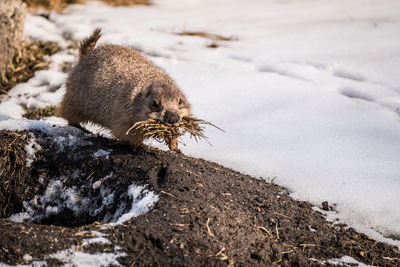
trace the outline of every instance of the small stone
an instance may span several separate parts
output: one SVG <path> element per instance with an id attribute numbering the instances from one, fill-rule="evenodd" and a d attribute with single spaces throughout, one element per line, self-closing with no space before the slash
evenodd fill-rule
<path id="1" fill-rule="evenodd" d="M 323 201 L 321 205 L 322 205 L 322 210 L 327 211 L 331 211 L 334 209 L 330 206 L 329 205 L 327 201 Z"/>

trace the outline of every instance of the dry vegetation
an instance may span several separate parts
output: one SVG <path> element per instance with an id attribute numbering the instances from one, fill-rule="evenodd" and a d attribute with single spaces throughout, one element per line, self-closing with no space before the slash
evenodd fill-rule
<path id="1" fill-rule="evenodd" d="M 232 35 L 230 36 L 225 36 L 217 34 L 204 32 L 198 31 L 188 31 L 184 30 L 180 32 L 175 32 L 176 35 L 187 36 L 195 36 L 205 38 L 211 40 L 211 43 L 207 43 L 206 46 L 208 48 L 216 48 L 220 47 L 220 44 L 219 46 L 218 41 L 233 41 L 238 39 L 237 37 Z"/>
<path id="2" fill-rule="evenodd" d="M 49 64 L 46 60 L 46 56 L 50 56 L 54 54 L 60 50 L 60 48 L 55 42 L 43 41 L 36 41 L 32 42 L 22 42 L 21 47 L 14 56 L 6 72 L 0 79 L 0 94 L 4 93 L 5 94 L 15 85 L 18 83 L 24 82 L 33 77 L 35 71 L 46 68 Z"/>
<path id="3" fill-rule="evenodd" d="M 214 41 L 232 41 L 237 40 L 237 37 L 233 36 L 225 36 L 217 34 L 204 32 L 196 31 L 185 31 L 185 30 L 181 32 L 176 32 L 175 34 L 183 36 L 194 36 L 206 38 L 210 39 Z"/>
<path id="4" fill-rule="evenodd" d="M 28 109 L 26 113 L 22 116 L 28 119 L 36 120 L 40 120 L 42 118 L 47 117 L 56 116 L 57 112 L 57 110 L 56 106 L 48 106 L 44 108 L 32 109 Z"/>
<path id="5" fill-rule="evenodd" d="M 44 9 L 49 10 L 62 11 L 67 5 L 72 4 L 78 4 L 83 2 L 83 0 L 24 0 L 30 10 Z"/>
<path id="6" fill-rule="evenodd" d="M 31 194 L 29 178 L 26 178 L 29 171 L 25 162 L 26 157 L 25 146 L 27 142 L 26 134 L 21 133 L 3 131 L 0 135 L 0 211 L 0 217 L 7 217 L 11 215 L 15 209 L 21 209 L 23 199 Z"/>
<path id="7" fill-rule="evenodd" d="M 121 6 L 138 5 L 150 5 L 150 1 L 148 0 L 100 0 L 110 5 L 115 6 Z"/>
<path id="8" fill-rule="evenodd" d="M 197 118 L 193 117 L 184 117 L 178 124 L 174 125 L 165 125 L 160 122 L 153 119 L 149 119 L 145 121 L 141 121 L 136 123 L 128 130 L 126 134 L 132 134 L 137 140 L 143 139 L 147 139 L 151 138 L 161 143 L 163 142 L 167 145 L 173 140 L 178 138 L 186 133 L 188 133 L 197 141 L 201 139 L 207 140 L 207 138 L 204 134 L 204 125 L 212 126 L 222 131 L 222 130 L 213 124 L 209 122 Z"/>
<path id="9" fill-rule="evenodd" d="M 85 0 L 24 0 L 27 4 L 30 10 L 34 10 L 41 9 L 49 10 L 62 11 L 67 5 L 72 4 L 80 4 L 85 2 Z M 110 5 L 115 6 L 119 6 L 140 5 L 150 5 L 150 1 L 148 0 L 100 0 Z"/>

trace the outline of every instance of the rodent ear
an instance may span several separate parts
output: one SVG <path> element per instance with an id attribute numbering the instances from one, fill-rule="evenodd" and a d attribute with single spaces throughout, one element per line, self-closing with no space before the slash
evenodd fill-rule
<path id="1" fill-rule="evenodd" d="M 155 87 L 154 88 L 154 84 L 151 84 L 145 89 L 144 94 L 145 98 L 147 98 L 151 95 L 152 95 L 153 92 Z"/>

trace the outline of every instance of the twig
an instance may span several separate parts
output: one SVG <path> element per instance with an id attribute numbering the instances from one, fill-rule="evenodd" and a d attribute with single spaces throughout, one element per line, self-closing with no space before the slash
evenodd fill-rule
<path id="1" fill-rule="evenodd" d="M 280 238 L 279 239 L 279 234 L 278 223 L 276 223 L 275 228 L 278 241 Z"/>
<path id="2" fill-rule="evenodd" d="M 287 218 L 291 219 L 292 218 L 288 216 L 277 212 L 273 212 L 274 214 Z"/>
<path id="3" fill-rule="evenodd" d="M 176 196 L 170 193 L 166 192 L 162 190 L 161 189 L 160 193 L 167 195 L 174 198 L 178 198 Z"/>
<path id="4" fill-rule="evenodd" d="M 139 253 L 137 257 L 136 256 L 135 260 L 130 263 L 130 265 L 131 267 L 135 265 L 137 261 L 144 251 L 144 247 Z"/>
<path id="5" fill-rule="evenodd" d="M 303 247 L 302 251 L 304 251 L 306 247 L 315 247 L 319 245 L 316 244 L 301 244 L 299 245 Z"/>
<path id="6" fill-rule="evenodd" d="M 281 262 L 283 260 L 281 259 L 278 260 L 274 262 L 273 263 L 273 264 L 277 264 Z"/>
<path id="7" fill-rule="evenodd" d="M 383 259 L 391 261 L 395 261 L 396 260 L 400 261 L 400 258 L 396 257 L 385 257 L 384 255 Z"/>
<path id="8" fill-rule="evenodd" d="M 224 247 L 214 256 L 220 256 L 218 255 L 223 254 L 221 253 L 225 251 L 225 247 Z"/>
<path id="9" fill-rule="evenodd" d="M 260 226 L 258 226 L 258 228 L 264 231 L 272 238 L 273 236 L 271 232 L 264 227 Z"/>
<path id="10" fill-rule="evenodd" d="M 282 254 L 288 254 L 296 251 L 292 250 L 289 250 L 291 251 L 284 251 L 280 253 Z"/>
<path id="11" fill-rule="evenodd" d="M 87 178 L 86 180 L 89 180 L 95 172 L 94 170 Z"/>
<path id="12" fill-rule="evenodd" d="M 211 230 L 209 226 L 209 223 L 211 219 L 209 218 L 208 217 L 206 225 L 208 232 L 209 235 L 213 237 L 215 237 L 213 233 L 212 234 Z"/>

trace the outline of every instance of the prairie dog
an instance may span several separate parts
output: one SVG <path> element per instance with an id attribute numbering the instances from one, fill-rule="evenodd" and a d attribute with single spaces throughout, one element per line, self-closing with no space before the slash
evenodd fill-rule
<path id="1" fill-rule="evenodd" d="M 182 92 L 173 80 L 163 71 L 132 48 L 111 44 L 101 45 L 95 48 L 96 42 L 101 36 L 101 29 L 97 28 L 90 36 L 81 42 L 80 49 L 79 61 L 70 73 L 66 83 L 66 92 L 59 108 L 59 115 L 68 120 L 70 125 L 80 127 L 80 123 L 89 122 L 94 122 L 110 129 L 116 138 L 131 145 L 135 148 L 143 148 L 143 139 L 135 140 L 132 135 L 126 135 L 127 130 L 136 122 L 152 118 L 160 121 L 165 124 L 173 125 L 179 122 L 181 118 L 190 115 L 190 105 Z M 177 150 L 177 140 L 172 140 L 169 145 L 170 150 Z"/>

